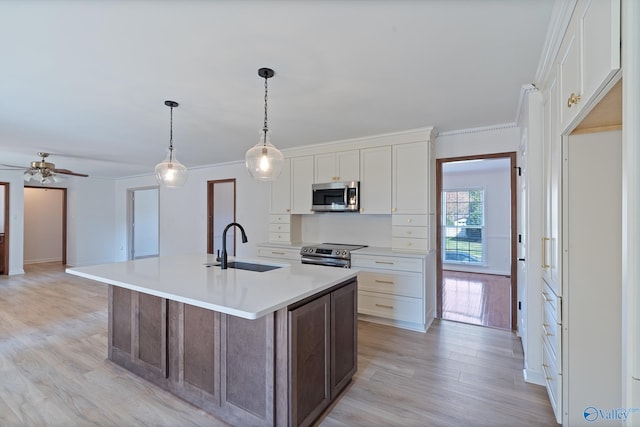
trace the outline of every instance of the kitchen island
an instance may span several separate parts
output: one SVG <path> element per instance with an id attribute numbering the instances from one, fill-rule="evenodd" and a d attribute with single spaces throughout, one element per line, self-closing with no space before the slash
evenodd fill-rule
<path id="1" fill-rule="evenodd" d="M 109 284 L 109 328 L 108 359 L 118 364 L 231 424 L 238 425 L 310 425 L 324 412 L 351 380 L 357 368 L 357 290 L 355 270 L 296 264 L 267 264 L 258 260 L 237 266 L 256 269 L 255 265 L 278 268 L 263 272 L 233 268 L 221 270 L 212 255 L 197 254 L 171 257 L 163 257 L 68 269 L 68 273 Z"/>

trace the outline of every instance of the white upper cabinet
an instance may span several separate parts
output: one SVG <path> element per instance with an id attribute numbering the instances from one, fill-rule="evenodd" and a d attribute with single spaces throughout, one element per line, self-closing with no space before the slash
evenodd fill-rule
<path id="1" fill-rule="evenodd" d="M 360 162 L 359 149 L 339 152 L 319 154 L 314 156 L 315 168 L 315 183 L 324 183 L 336 181 L 360 181 Z"/>
<path id="2" fill-rule="evenodd" d="M 557 61 L 559 66 L 561 114 L 560 119 L 561 131 L 565 131 L 572 127 L 572 121 L 583 108 L 589 108 L 595 103 L 597 94 L 604 94 L 603 90 L 620 68 L 620 0 L 579 0 L 560 48 Z"/>
<path id="3" fill-rule="evenodd" d="M 314 181 L 314 156 L 305 156 L 301 157 L 296 157 L 291 159 L 291 214 L 307 214 L 311 213 L 312 199 L 312 185 Z"/>
<path id="4" fill-rule="evenodd" d="M 582 75 L 583 95 L 587 100 L 600 91 L 620 67 L 620 0 L 580 0 L 577 6 L 577 13 L 579 13 L 582 42 Z"/>
<path id="5" fill-rule="evenodd" d="M 562 129 L 565 129 L 576 116 L 581 105 L 582 98 L 580 64 L 580 41 L 577 22 L 573 20 L 563 40 L 558 57 L 560 84 L 561 117 Z"/>
<path id="6" fill-rule="evenodd" d="M 427 141 L 406 144 L 394 145 L 392 156 L 393 161 L 392 188 L 392 212 L 395 214 L 428 214 L 430 163 Z"/>
<path id="7" fill-rule="evenodd" d="M 271 189 L 270 212 L 274 214 L 290 213 L 291 209 L 291 163 L 290 159 L 284 159 L 283 169 L 280 176 L 276 180 L 271 182 Z"/>
<path id="8" fill-rule="evenodd" d="M 391 214 L 391 189 L 392 183 L 391 146 L 378 147 L 360 150 L 361 183 L 360 184 L 360 203 L 361 207 L 360 212 L 366 214 Z"/>

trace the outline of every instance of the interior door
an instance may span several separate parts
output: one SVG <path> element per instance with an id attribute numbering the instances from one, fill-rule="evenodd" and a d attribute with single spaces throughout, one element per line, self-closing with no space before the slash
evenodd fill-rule
<path id="1" fill-rule="evenodd" d="M 137 189 L 131 191 L 131 205 L 132 209 L 131 222 L 131 246 L 130 259 L 136 259 L 159 256 L 159 196 L 158 187 L 153 188 Z"/>
<path id="2" fill-rule="evenodd" d="M 223 232 L 226 226 L 235 221 L 235 199 L 236 183 L 235 179 L 226 179 L 222 180 L 208 181 L 208 253 L 217 253 L 217 251 L 222 249 L 222 240 Z M 235 226 L 229 232 L 226 240 L 227 248 L 227 254 L 231 256 L 235 256 Z"/>

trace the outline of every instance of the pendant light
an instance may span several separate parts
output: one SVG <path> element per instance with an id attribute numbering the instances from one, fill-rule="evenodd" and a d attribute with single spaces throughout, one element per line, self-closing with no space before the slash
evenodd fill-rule
<path id="1" fill-rule="evenodd" d="M 164 161 L 156 165 L 155 170 L 156 181 L 161 185 L 170 188 L 182 187 L 185 183 L 187 178 L 187 168 L 177 160 L 174 154 L 172 128 L 173 107 L 178 107 L 178 102 L 168 100 L 163 103 L 170 108 L 170 142 L 167 156 Z"/>
<path id="2" fill-rule="evenodd" d="M 265 94 L 264 97 L 264 123 L 259 142 L 255 146 L 248 150 L 245 156 L 245 161 L 246 167 L 253 178 L 260 181 L 274 181 L 281 173 L 284 161 L 283 153 L 270 143 L 270 136 L 267 123 L 267 95 L 268 91 L 267 80 L 275 75 L 274 71 L 269 68 L 259 68 L 258 75 L 264 79 Z"/>

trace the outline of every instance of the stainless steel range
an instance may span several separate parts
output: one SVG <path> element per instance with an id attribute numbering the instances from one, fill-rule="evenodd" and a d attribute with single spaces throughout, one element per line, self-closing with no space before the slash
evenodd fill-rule
<path id="1" fill-rule="evenodd" d="M 304 264 L 312 264 L 347 268 L 351 268 L 351 251 L 365 247 L 367 245 L 355 245 L 331 243 L 323 243 L 321 244 L 302 247 L 300 252 L 301 256 L 301 262 Z"/>

